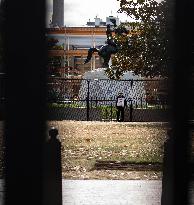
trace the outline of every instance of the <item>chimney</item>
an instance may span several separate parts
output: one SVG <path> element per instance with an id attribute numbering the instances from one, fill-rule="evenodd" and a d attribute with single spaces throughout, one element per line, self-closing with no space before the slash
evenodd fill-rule
<path id="1" fill-rule="evenodd" d="M 100 23 L 101 19 L 96 16 L 95 21 L 95 27 L 99 27 L 100 25 Z"/>
<path id="2" fill-rule="evenodd" d="M 52 22 L 53 26 L 57 26 L 62 27 L 64 26 L 64 0 L 53 0 L 53 9 Z"/>

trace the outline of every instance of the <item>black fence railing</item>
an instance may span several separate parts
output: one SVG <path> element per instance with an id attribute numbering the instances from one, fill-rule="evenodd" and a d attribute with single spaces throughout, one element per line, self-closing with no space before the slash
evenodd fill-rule
<path id="1" fill-rule="evenodd" d="M 167 84 L 167 80 L 133 80 L 135 79 L 128 80 L 124 80 L 94 79 L 90 80 L 86 79 L 69 79 L 53 77 L 48 79 L 48 94 L 47 98 L 49 105 L 49 112 L 48 119 L 59 120 L 91 120 L 112 121 L 116 120 L 116 98 L 119 92 L 123 92 L 124 95 L 127 101 L 127 106 L 125 110 L 125 121 L 168 121 L 168 111 Z"/>
<path id="2" fill-rule="evenodd" d="M 4 120 L 5 118 L 5 86 L 6 74 L 4 73 L 0 73 L 0 120 Z"/>
<path id="3" fill-rule="evenodd" d="M 5 99 L 5 80 L 6 74 L 4 73 L 0 73 L 0 104 L 3 103 L 4 103 Z"/>
<path id="4" fill-rule="evenodd" d="M 91 80 L 85 79 L 70 79 L 55 77 L 50 77 L 48 80 L 48 93 L 47 97 L 48 107 L 48 120 L 86 120 L 109 121 L 116 121 L 116 97 L 119 92 L 123 92 L 124 95 L 127 101 L 127 106 L 125 110 L 125 121 L 168 121 L 168 111 L 167 84 L 167 80 L 118 80 L 120 81 L 105 79 L 95 79 Z M 0 111 L 1 115 L 0 120 L 4 118 L 5 86 L 5 81 L 6 77 L 5 73 L 0 73 Z"/>

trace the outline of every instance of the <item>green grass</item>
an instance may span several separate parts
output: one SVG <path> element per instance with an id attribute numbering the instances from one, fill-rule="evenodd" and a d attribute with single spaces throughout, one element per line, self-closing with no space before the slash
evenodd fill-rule
<path id="1" fill-rule="evenodd" d="M 70 170 L 78 164 L 88 170 L 92 169 L 96 160 L 109 161 L 122 161 L 140 163 L 146 162 L 149 163 L 162 163 L 163 159 L 163 145 L 166 138 L 166 130 L 164 127 L 144 126 L 146 127 L 138 126 L 126 126 L 119 124 L 112 126 L 110 122 L 107 126 L 102 124 L 97 126 L 94 122 L 90 126 L 83 122 L 74 122 L 69 125 L 62 122 L 58 122 L 59 129 L 59 133 L 64 133 L 59 137 L 61 137 L 62 147 L 62 158 L 64 163 L 69 165 L 64 170 Z"/>
<path id="2" fill-rule="evenodd" d="M 117 175 L 117 179 L 123 178 L 123 176 L 118 174 L 124 173 L 124 171 L 114 170 L 116 171 L 104 170 L 95 170 L 95 165 L 97 161 L 117 161 L 131 163 L 163 163 L 163 155 L 164 143 L 166 139 L 166 133 L 167 129 L 166 125 L 150 125 L 150 123 L 140 124 L 135 124 L 111 122 L 91 122 L 69 121 L 56 121 L 54 122 L 49 122 L 50 126 L 55 126 L 59 131 L 59 136 L 61 141 L 62 155 L 62 168 L 64 177 L 70 179 L 82 179 L 83 176 L 88 177 L 91 179 L 102 179 L 114 178 L 110 173 Z"/>
<path id="3" fill-rule="evenodd" d="M 47 106 L 49 108 L 86 108 L 80 104 L 82 103 L 77 103 L 75 100 L 74 103 L 69 104 L 67 103 L 48 103 Z"/>

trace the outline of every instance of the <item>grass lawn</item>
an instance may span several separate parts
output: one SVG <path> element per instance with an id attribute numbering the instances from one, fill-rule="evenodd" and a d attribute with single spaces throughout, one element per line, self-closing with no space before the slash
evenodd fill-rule
<path id="1" fill-rule="evenodd" d="M 54 126 L 59 129 L 59 135 L 62 145 L 62 162 L 63 178 L 73 178 L 78 179 L 82 178 L 91 179 L 95 178 L 104 179 L 129 179 L 133 178 L 130 172 L 121 170 L 95 170 L 94 167 L 96 161 L 120 161 L 140 163 L 145 162 L 154 163 L 158 162 L 162 163 L 163 157 L 163 146 L 166 139 L 166 130 L 167 126 L 161 123 L 129 123 L 107 122 L 91 122 L 61 121 L 56 122 L 49 122 L 49 126 Z M 155 178 L 162 174 L 153 172 L 151 176 L 157 175 Z M 146 171 L 141 174 L 146 175 Z"/>

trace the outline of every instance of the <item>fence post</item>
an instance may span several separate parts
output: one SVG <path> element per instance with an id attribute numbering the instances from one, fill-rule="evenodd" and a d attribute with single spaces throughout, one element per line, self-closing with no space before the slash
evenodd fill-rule
<path id="1" fill-rule="evenodd" d="M 5 77 L 5 73 L 0 73 L 0 120 L 5 120 L 5 79 L 6 81 Z"/>
<path id="2" fill-rule="evenodd" d="M 107 121 L 108 118 L 108 111 L 106 106 L 105 111 L 105 115 Z"/>
<path id="3" fill-rule="evenodd" d="M 88 109 L 90 109 L 89 104 L 89 100 L 90 94 L 89 90 L 90 82 L 91 81 L 87 80 L 87 89 L 88 87 L 87 92 L 86 102 L 87 112 L 87 121 L 89 121 L 89 114 L 90 110 Z"/>
<path id="4" fill-rule="evenodd" d="M 172 128 L 171 128 L 167 130 L 167 139 L 164 144 L 164 148 L 163 163 L 163 172 L 162 187 L 161 204 L 164 205 L 169 200 L 171 201 L 172 199 L 170 195 L 172 190 L 173 190 L 173 184 L 172 182 L 173 178 L 174 168 L 169 169 L 168 167 L 169 167 L 173 160 L 174 146 L 173 148 L 174 140 L 173 132 Z"/>
<path id="5" fill-rule="evenodd" d="M 143 108 L 143 102 L 142 97 L 140 98 L 141 104 L 141 108 Z"/>
<path id="6" fill-rule="evenodd" d="M 91 96 L 90 103 L 90 107 L 92 110 L 93 106 L 93 98 Z"/>
<path id="7" fill-rule="evenodd" d="M 138 108 L 138 107 L 137 98 L 135 104 L 136 108 Z"/>
<path id="8" fill-rule="evenodd" d="M 4 103 L 5 101 L 5 73 L 0 73 L 0 103 Z"/>
<path id="9" fill-rule="evenodd" d="M 133 115 L 132 117 L 133 113 L 133 103 L 131 99 L 130 104 L 130 121 L 131 123 L 133 119 Z"/>
<path id="10" fill-rule="evenodd" d="M 49 134 L 50 138 L 46 144 L 44 155 L 44 186 L 43 205 L 54 205 L 52 204 L 58 205 L 62 205 L 62 180 L 61 151 L 61 144 L 59 140 L 57 138 L 58 134 L 58 130 L 53 127 L 49 130 Z"/>
<path id="11" fill-rule="evenodd" d="M 97 96 L 95 102 L 96 103 L 96 107 L 97 109 L 98 101 Z"/>
<path id="12" fill-rule="evenodd" d="M 112 106 L 112 101 L 111 103 L 111 120 L 112 122 L 113 114 L 112 111 L 113 113 Z M 112 98 L 110 99 L 112 100 Z"/>

